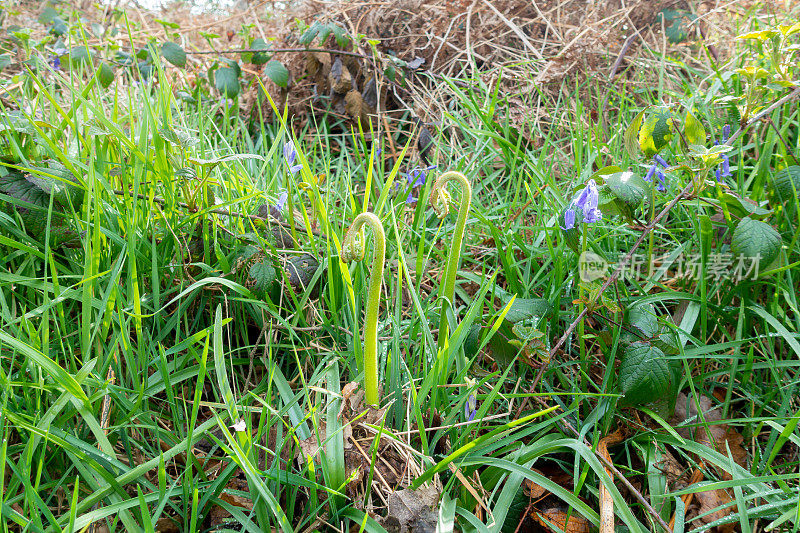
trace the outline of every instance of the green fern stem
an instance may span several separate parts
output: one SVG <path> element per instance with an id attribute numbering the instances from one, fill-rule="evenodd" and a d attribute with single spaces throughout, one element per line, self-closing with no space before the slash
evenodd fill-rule
<path id="1" fill-rule="evenodd" d="M 467 219 L 471 203 L 472 192 L 470 183 L 463 173 L 453 171 L 448 171 L 438 177 L 432 188 L 431 201 L 438 216 L 442 218 L 448 214 L 451 197 L 445 188 L 449 181 L 457 182 L 461 188 L 461 198 L 456 225 L 448 258 L 447 268 L 442 281 L 440 294 L 452 304 L 454 297 L 456 275 L 459 263 Z M 438 337 L 440 350 L 444 345 L 444 341 L 448 338 L 448 328 L 446 315 L 442 307 Z"/>
<path id="2" fill-rule="evenodd" d="M 365 397 L 368 404 L 375 406 L 379 405 L 377 352 L 377 329 L 378 315 L 385 259 L 385 233 L 380 219 L 374 214 L 370 212 L 363 212 L 356 217 L 344 238 L 342 248 L 342 259 L 346 262 L 363 260 L 366 248 L 364 226 L 367 225 L 372 229 L 374 241 L 374 253 L 368 294 L 364 327 L 364 360 L 365 382 Z"/>

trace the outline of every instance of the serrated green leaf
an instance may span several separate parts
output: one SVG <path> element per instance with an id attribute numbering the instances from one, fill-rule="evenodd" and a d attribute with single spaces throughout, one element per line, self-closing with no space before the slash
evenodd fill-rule
<path id="1" fill-rule="evenodd" d="M 99 82 L 103 88 L 108 88 L 114 80 L 115 74 L 113 68 L 108 64 L 104 62 L 101 62 L 97 71 L 97 78 Z"/>
<path id="2" fill-rule="evenodd" d="M 30 204 L 34 206 L 47 208 L 49 205 L 49 193 L 26 178 L 24 174 L 16 172 L 10 172 L 0 178 L 0 193 L 5 194 L 23 202 Z"/>
<path id="3" fill-rule="evenodd" d="M 277 274 L 270 260 L 266 259 L 264 260 L 253 264 L 249 270 L 249 275 L 254 283 L 253 290 L 258 294 L 264 294 L 268 291 L 272 284 L 276 280 Z"/>
<path id="4" fill-rule="evenodd" d="M 656 400 L 670 395 L 673 379 L 669 358 L 658 348 L 646 342 L 634 342 L 625 348 L 618 372 L 620 392 L 624 395 L 624 403 L 631 405 L 640 405 L 654 402 Z"/>
<path id="5" fill-rule="evenodd" d="M 724 192 L 722 197 L 729 211 L 736 216 L 740 218 L 748 217 L 759 219 L 766 217 L 772 213 L 772 209 L 768 209 L 761 207 L 754 202 L 748 199 L 739 197 L 729 192 Z M 706 201 L 713 205 L 720 205 L 717 199 L 707 198 Z"/>
<path id="6" fill-rule="evenodd" d="M 472 359 L 477 354 L 480 347 L 480 340 L 481 326 L 478 324 L 473 324 L 468 332 L 463 345 L 465 355 L 468 359 Z"/>
<path id="7" fill-rule="evenodd" d="M 772 263 L 779 255 L 782 244 L 781 236 L 771 225 L 748 217 L 741 220 L 734 231 L 731 242 L 731 250 L 740 257 L 757 258 L 760 271 Z"/>
<path id="8" fill-rule="evenodd" d="M 239 80 L 235 70 L 229 67 L 224 67 L 217 69 L 214 73 L 214 82 L 216 89 L 226 97 L 229 98 L 234 98 L 239 94 L 240 90 Z"/>
<path id="9" fill-rule="evenodd" d="M 796 198 L 800 198 L 800 166 L 790 166 L 774 174 L 774 182 L 773 195 L 778 202 L 794 201 Z"/>
<path id="10" fill-rule="evenodd" d="M 298 40 L 301 45 L 307 46 L 311 43 L 321 30 L 322 26 L 319 21 L 314 21 L 306 30 L 300 37 Z"/>
<path id="11" fill-rule="evenodd" d="M 51 33 L 57 36 L 61 36 L 65 34 L 69 31 L 69 27 L 67 23 L 60 17 L 56 17 L 53 21 L 53 25 L 50 30 Z"/>
<path id="12" fill-rule="evenodd" d="M 642 125 L 638 135 L 639 147 L 644 154 L 646 158 L 651 158 L 667 145 L 672 138 L 673 124 L 671 113 L 667 108 L 656 108 L 653 113 L 648 116 Z"/>
<path id="13" fill-rule="evenodd" d="M 257 65 L 262 65 L 268 62 L 272 54 L 266 53 L 269 48 L 268 44 L 264 39 L 258 38 L 250 43 L 250 48 L 256 50 L 263 50 L 266 52 L 255 52 L 246 54 L 247 60 L 243 54 L 243 61 Z"/>
<path id="14" fill-rule="evenodd" d="M 283 64 L 276 60 L 270 60 L 264 67 L 264 74 L 277 85 L 284 88 L 287 87 L 289 78 L 289 72 Z"/>
<path id="15" fill-rule="evenodd" d="M 656 336 L 659 330 L 659 325 L 654 306 L 651 304 L 646 305 L 638 305 L 629 309 L 628 314 L 627 323 L 636 329 L 645 337 L 650 338 Z"/>
<path id="16" fill-rule="evenodd" d="M 637 115 L 625 130 L 624 139 L 624 143 L 626 150 L 631 158 L 637 158 L 641 151 L 639 147 L 639 132 L 642 126 L 645 114 L 649 107 L 648 106 L 637 114 Z"/>
<path id="17" fill-rule="evenodd" d="M 182 47 L 176 43 L 172 42 L 165 42 L 161 48 L 161 55 L 170 63 L 180 68 L 184 68 L 186 64 L 186 60 L 187 56 L 186 53 Z"/>
<path id="18" fill-rule="evenodd" d="M 685 127 L 685 135 L 689 145 L 704 145 L 706 141 L 706 132 L 701 122 L 695 118 L 693 114 L 689 111 L 687 111 L 684 127 Z"/>
<path id="19" fill-rule="evenodd" d="M 648 192 L 650 185 L 639 175 L 629 171 L 611 174 L 605 177 L 605 183 L 613 197 L 621 201 L 628 207 L 633 209 L 639 206 L 644 198 L 648 196 Z"/>
<path id="20" fill-rule="evenodd" d="M 333 34 L 336 41 L 338 45 L 342 48 L 346 48 L 350 46 L 351 42 L 350 38 L 347 34 L 344 28 L 334 23 L 330 23 L 330 29 Z"/>
<path id="21" fill-rule="evenodd" d="M 257 154 L 233 154 L 231 155 L 223 156 L 207 159 L 192 157 L 187 158 L 189 162 L 203 166 L 212 167 L 220 163 L 225 162 L 250 159 L 256 159 L 264 161 L 264 157 Z"/>

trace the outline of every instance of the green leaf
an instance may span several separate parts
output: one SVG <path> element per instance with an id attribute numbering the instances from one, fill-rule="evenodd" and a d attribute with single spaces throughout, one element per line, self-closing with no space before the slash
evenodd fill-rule
<path id="1" fill-rule="evenodd" d="M 235 70 L 229 67 L 224 67 L 217 69 L 214 73 L 214 82 L 216 89 L 226 97 L 230 98 L 234 98 L 240 93 L 240 87 L 238 77 Z"/>
<path id="2" fill-rule="evenodd" d="M 28 180 L 24 174 L 15 172 L 10 172 L 0 178 L 0 192 L 23 202 L 39 207 L 47 208 L 49 205 L 49 193 L 45 191 L 34 183 Z"/>
<path id="3" fill-rule="evenodd" d="M 110 65 L 105 62 L 101 62 L 97 71 L 97 77 L 99 82 L 103 88 L 108 88 L 114 80 L 115 76 L 114 70 Z"/>
<path id="4" fill-rule="evenodd" d="M 0 71 L 7 67 L 12 63 L 11 56 L 8 54 L 0 54 Z"/>
<path id="5" fill-rule="evenodd" d="M 651 304 L 646 305 L 638 305 L 629 309 L 627 323 L 637 329 L 644 336 L 650 338 L 655 337 L 659 330 L 659 326 L 657 317 L 654 306 Z"/>
<path id="6" fill-rule="evenodd" d="M 199 139 L 198 139 L 188 131 L 180 127 L 165 126 L 159 130 L 159 133 L 163 139 L 176 146 L 187 147 L 195 146 L 199 143 Z"/>
<path id="7" fill-rule="evenodd" d="M 682 10 L 665 9 L 657 14 L 656 22 L 659 24 L 664 23 L 665 34 L 670 42 L 676 44 L 686 41 L 688 37 L 693 25 L 698 18 L 692 13 Z"/>
<path id="8" fill-rule="evenodd" d="M 60 17 L 56 17 L 53 21 L 53 25 L 49 32 L 57 36 L 61 36 L 69 31 L 69 27 L 65 21 Z"/>
<path id="9" fill-rule="evenodd" d="M 778 202 L 794 201 L 795 199 L 800 198 L 800 166 L 790 166 L 774 174 L 774 185 L 773 194 Z"/>
<path id="10" fill-rule="evenodd" d="M 624 143 L 626 150 L 631 158 L 637 158 L 641 152 L 638 139 L 640 129 L 641 129 L 645 114 L 649 106 L 648 106 L 637 114 L 635 118 L 626 129 L 624 136 Z"/>
<path id="11" fill-rule="evenodd" d="M 310 45 L 311 43 L 321 30 L 322 26 L 318 20 L 312 23 L 300 37 L 298 40 L 301 45 L 306 46 Z"/>
<path id="12" fill-rule="evenodd" d="M 344 28 L 334 23 L 330 23 L 330 29 L 333 34 L 336 41 L 338 45 L 342 48 L 346 48 L 350 46 L 351 42 L 350 38 L 347 34 Z"/>
<path id="13" fill-rule="evenodd" d="M 771 264 L 779 255 L 782 244 L 781 236 L 771 225 L 748 217 L 741 220 L 734 231 L 731 242 L 731 250 L 740 257 L 758 258 L 759 271 Z"/>
<path id="14" fill-rule="evenodd" d="M 283 64 L 275 60 L 271 60 L 264 67 L 264 74 L 277 85 L 281 87 L 287 87 L 289 78 L 289 72 Z"/>
<path id="15" fill-rule="evenodd" d="M 646 158 L 650 158 L 656 154 L 667 145 L 672 138 L 673 124 L 672 115 L 668 108 L 657 108 L 644 122 L 639 132 L 638 138 L 639 142 L 639 146 Z"/>
<path id="16" fill-rule="evenodd" d="M 180 68 L 184 68 L 186 64 L 186 53 L 181 46 L 173 42 L 165 42 L 161 48 L 161 55 L 170 63 Z"/>
<path id="17" fill-rule="evenodd" d="M 633 209 L 639 206 L 644 198 L 648 196 L 650 185 L 639 175 L 629 171 L 612 173 L 605 177 L 605 183 L 612 195 L 623 203 L 629 208 Z"/>
<path id="18" fill-rule="evenodd" d="M 625 348 L 618 373 L 620 390 L 624 396 L 624 403 L 631 405 L 641 405 L 651 403 L 668 396 L 671 390 L 673 381 L 673 374 L 670 368 L 670 359 L 659 349 L 646 342 L 634 342 Z"/>
<path id="19" fill-rule="evenodd" d="M 272 54 L 261 52 L 256 52 L 254 53 L 243 54 L 243 60 L 249 63 L 257 65 L 262 65 L 268 62 Z M 268 43 L 263 39 L 257 37 L 250 45 L 251 50 L 252 49 L 268 51 L 269 47 Z M 245 60 L 245 55 L 248 58 Z"/>
<path id="20" fill-rule="evenodd" d="M 686 138 L 689 145 L 705 145 L 706 139 L 706 132 L 701 122 L 695 118 L 693 114 L 689 111 L 687 111 L 684 125 Z"/>
<path id="21" fill-rule="evenodd" d="M 264 260 L 253 264 L 249 270 L 249 277 L 254 281 L 253 290 L 255 293 L 263 295 L 267 293 L 277 276 L 276 271 L 268 258 Z"/>
<path id="22" fill-rule="evenodd" d="M 534 318 L 541 318 L 549 315 L 553 312 L 553 308 L 547 300 L 542 298 L 516 298 L 505 316 L 505 320 L 512 323 L 516 323 Z M 507 305 L 507 301 L 504 303 Z"/>
<path id="23" fill-rule="evenodd" d="M 84 46 L 77 46 L 72 48 L 69 52 L 69 60 L 72 65 L 75 66 L 86 63 L 90 63 L 92 61 L 93 53 L 88 47 Z"/>
<path id="24" fill-rule="evenodd" d="M 752 218 L 761 219 L 771 214 L 774 210 L 761 207 L 753 201 L 746 198 L 741 198 L 730 192 L 724 192 L 722 197 L 729 211 L 738 218 L 743 218 L 749 216 Z M 720 205 L 719 200 L 714 198 L 704 198 L 702 199 L 713 205 Z"/>
<path id="25" fill-rule="evenodd" d="M 57 16 L 58 18 L 58 13 L 52 6 L 46 6 L 38 18 L 38 22 L 45 25 L 52 23 Z"/>

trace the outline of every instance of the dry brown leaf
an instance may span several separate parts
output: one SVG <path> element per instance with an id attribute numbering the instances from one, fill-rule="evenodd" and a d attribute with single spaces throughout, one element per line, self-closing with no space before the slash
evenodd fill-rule
<path id="1" fill-rule="evenodd" d="M 182 529 L 179 522 L 175 519 L 167 516 L 161 516 L 157 521 L 155 528 L 156 533 L 180 533 Z"/>
<path id="2" fill-rule="evenodd" d="M 554 525 L 566 533 L 590 533 L 591 529 L 591 523 L 586 519 L 573 510 L 569 513 L 561 508 L 551 508 L 541 511 L 534 511 L 533 515 L 536 522 L 549 531 L 555 531 L 551 528 L 550 524 Z"/>
<path id="3" fill-rule="evenodd" d="M 388 497 L 388 515 L 381 520 L 387 530 L 391 529 L 403 533 L 412 531 L 421 532 L 435 531 L 438 518 L 436 510 L 438 506 L 439 493 L 434 487 L 423 487 L 417 490 L 405 489 L 390 493 Z"/>
<path id="4" fill-rule="evenodd" d="M 691 421 L 692 427 L 677 428 L 677 431 L 682 437 L 704 445 L 717 451 L 722 454 L 728 456 L 728 447 L 734 460 L 739 465 L 746 468 L 747 462 L 747 453 L 742 446 L 743 438 L 737 431 L 725 424 L 719 424 L 721 417 L 721 410 L 719 406 L 714 407 L 712 399 L 706 396 L 700 396 L 699 403 L 703 416 L 709 427 L 708 432 L 700 419 L 695 401 L 684 393 L 680 393 L 677 399 L 674 417 L 670 418 L 670 424 L 675 426 L 687 420 Z M 730 479 L 729 473 L 721 471 L 720 476 L 726 479 Z"/>
<path id="5" fill-rule="evenodd" d="M 549 492 L 544 488 L 531 480 L 526 478 L 523 484 L 523 489 L 525 493 L 529 498 L 533 500 L 537 500 L 542 497 Z M 531 469 L 540 475 L 545 476 L 540 470 L 536 469 Z"/>
<path id="6" fill-rule="evenodd" d="M 724 489 L 716 489 L 718 490 L 700 492 L 696 493 L 695 497 L 700 504 L 699 514 L 703 514 L 722 505 L 729 504 L 724 508 L 702 517 L 701 520 L 707 524 L 723 518 L 733 512 L 734 504 L 730 495 Z M 737 524 L 735 522 L 715 527 L 715 533 L 734 533 Z"/>

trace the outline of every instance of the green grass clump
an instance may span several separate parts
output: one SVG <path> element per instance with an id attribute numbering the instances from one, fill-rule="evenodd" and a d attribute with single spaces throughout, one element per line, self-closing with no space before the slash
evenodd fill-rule
<path id="1" fill-rule="evenodd" d="M 392 139 L 403 151 L 391 158 L 379 139 L 326 117 L 297 131 L 263 91 L 271 116 L 250 122 L 210 91 L 201 98 L 179 98 L 164 64 L 152 59 L 152 78 L 123 72 L 105 89 L 90 60 L 63 72 L 31 68 L 0 110 L 3 164 L 0 170 L 0 456 L 0 510 L 4 531 L 79 531 L 103 521 L 111 531 L 207 530 L 226 520 L 247 532 L 355 527 L 379 532 L 396 490 L 434 489 L 438 508 L 428 520 L 443 529 L 514 531 L 524 516 L 530 526 L 539 512 L 521 487 L 527 479 L 550 491 L 547 502 L 597 527 L 600 484 L 608 488 L 618 518 L 630 531 L 656 531 L 676 515 L 675 530 L 706 530 L 704 519 L 684 523 L 682 494 L 720 489 L 730 492 L 724 523 L 797 531 L 800 322 L 797 306 L 800 120 L 795 85 L 785 86 L 798 69 L 760 52 L 771 45 L 793 58 L 771 35 L 755 35 L 728 64 L 697 74 L 662 64 L 667 81 L 658 91 L 634 92 L 627 87 L 563 86 L 558 96 L 539 92 L 553 121 L 537 143 L 495 113 L 508 103 L 493 86 L 448 82 L 455 97 L 447 123 L 462 134 L 435 138 L 437 167 L 418 185 L 407 136 Z M 599 222 L 566 227 L 564 214 L 590 178 L 599 183 Z M 366 217 L 385 229 L 371 274 L 361 261 L 368 243 L 344 241 L 351 222 Z M 434 179 L 451 169 L 470 178 L 460 192 L 464 211 L 438 217 L 432 203 L 446 199 Z M 719 261 L 738 250 L 762 252 L 758 278 L 733 281 Z M 661 466 L 670 457 L 689 469 L 702 469 L 705 486 L 678 487 Z M 629 432 L 609 458 L 627 485 L 597 455 L 597 443 L 619 425 Z M 585 254 L 614 266 L 598 279 L 581 279 L 579 256 Z M 644 179 L 656 152 L 668 158 L 663 191 Z M 606 124 L 622 124 L 616 132 L 577 117 L 606 101 Z M 769 83 L 734 69 L 755 65 L 784 77 Z M 632 252 L 654 272 L 615 269 Z M 725 155 L 732 173 L 717 183 Z M 297 150 L 290 162 L 283 151 L 290 140 Z M 691 276 L 675 275 L 695 257 Z M 358 398 L 365 380 L 370 410 Z M 698 429 L 722 441 L 698 438 Z M 735 131 L 724 141 L 725 123 Z"/>

